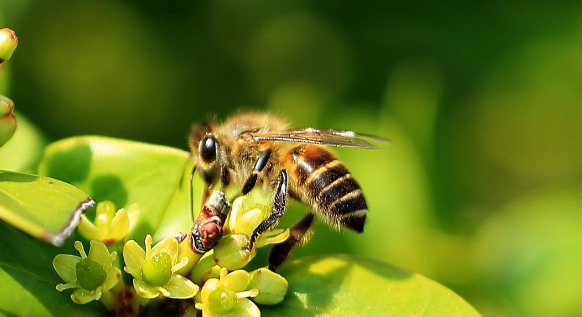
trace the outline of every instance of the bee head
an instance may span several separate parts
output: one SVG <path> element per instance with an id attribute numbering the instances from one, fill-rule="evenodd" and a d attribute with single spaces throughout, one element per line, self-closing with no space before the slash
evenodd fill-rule
<path id="1" fill-rule="evenodd" d="M 195 159 L 197 168 L 202 177 L 207 184 L 214 184 L 220 179 L 220 167 L 221 151 L 220 144 L 216 136 L 211 131 L 210 125 L 205 125 L 203 126 L 194 126 L 190 135 L 190 146 L 193 158 Z"/>

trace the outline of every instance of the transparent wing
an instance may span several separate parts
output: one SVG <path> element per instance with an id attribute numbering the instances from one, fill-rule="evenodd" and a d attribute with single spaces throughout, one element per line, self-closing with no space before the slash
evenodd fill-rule
<path id="1" fill-rule="evenodd" d="M 254 141 L 258 142 L 265 141 L 275 141 L 292 142 L 307 143 L 331 146 L 370 149 L 375 149 L 378 147 L 358 137 L 367 138 L 379 142 L 388 142 L 388 140 L 381 137 L 372 135 L 357 133 L 353 131 L 338 130 L 332 129 L 324 129 L 304 128 L 306 129 L 301 129 L 285 131 L 262 132 L 250 133 L 250 135 Z"/>

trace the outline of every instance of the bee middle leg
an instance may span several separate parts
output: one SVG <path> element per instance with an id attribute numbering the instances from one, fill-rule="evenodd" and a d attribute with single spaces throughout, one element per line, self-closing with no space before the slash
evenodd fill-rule
<path id="1" fill-rule="evenodd" d="M 261 222 L 258 226 L 253 232 L 250 238 L 248 249 L 251 250 L 257 238 L 263 233 L 267 231 L 276 226 L 279 220 L 283 215 L 286 209 L 287 191 L 287 173 L 285 169 L 281 169 L 279 181 L 274 197 L 272 211 L 268 218 Z"/>

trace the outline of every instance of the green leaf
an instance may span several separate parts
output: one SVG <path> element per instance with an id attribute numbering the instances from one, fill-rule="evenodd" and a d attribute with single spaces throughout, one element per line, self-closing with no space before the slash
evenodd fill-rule
<path id="1" fill-rule="evenodd" d="M 51 178 L 6 171 L 0 171 L 0 218 L 14 226 L 38 238 L 57 246 L 62 245 L 65 239 L 69 237 L 77 225 L 83 212 L 95 202 L 85 193 L 71 185 Z"/>
<path id="2" fill-rule="evenodd" d="M 190 181 L 189 183 L 191 169 L 193 162 L 189 159 L 184 169 L 181 182 L 180 180 L 179 188 L 175 188 L 175 193 L 166 209 L 157 229 L 153 235 L 154 241 L 158 241 L 166 237 L 174 235 L 180 232 L 186 232 L 191 229 L 193 222 L 192 212 L 190 208 Z M 202 198 L 201 191 L 204 186 L 203 182 L 200 177 L 195 176 L 193 183 L 194 183 L 194 211 L 199 212 Z"/>
<path id="3" fill-rule="evenodd" d="M 289 281 L 289 290 L 281 305 L 260 307 L 264 316 L 332 316 L 336 317 L 349 316 L 462 316 L 467 317 L 480 315 L 473 307 L 451 290 L 423 276 L 403 270 L 385 262 L 371 258 L 342 255 L 329 255 L 304 258 L 288 263 L 280 273 Z"/>
<path id="4" fill-rule="evenodd" d="M 54 317 L 94 316 L 108 316 L 106 310 L 97 302 L 81 305 L 77 305 L 72 302 L 70 297 L 71 291 L 58 292 L 54 287 L 62 281 L 52 267 L 52 261 L 57 252 L 62 250 L 47 245 L 22 233 L 4 222 L 0 220 L 0 286 L 0 315 L 17 316 Z"/>
<path id="5" fill-rule="evenodd" d="M 136 142 L 103 137 L 87 136 L 66 139 L 50 144 L 47 148 L 43 159 L 39 167 L 39 173 L 67 181 L 86 191 L 98 202 L 107 200 L 111 201 L 119 208 L 128 206 L 134 203 L 138 204 L 140 211 L 139 217 L 130 232 L 129 238 L 135 239 L 141 243 L 146 234 L 155 232 L 173 198 L 179 190 L 185 170 L 188 170 L 189 156 L 187 152 L 172 148 Z M 188 206 L 187 194 L 180 206 Z"/>

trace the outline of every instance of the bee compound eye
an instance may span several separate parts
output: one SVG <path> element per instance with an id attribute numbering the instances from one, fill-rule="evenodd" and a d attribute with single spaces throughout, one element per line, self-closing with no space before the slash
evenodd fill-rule
<path id="1" fill-rule="evenodd" d="M 211 163 L 215 161 L 217 156 L 217 141 L 214 136 L 205 136 L 200 142 L 200 156 L 203 161 L 207 163 Z"/>

